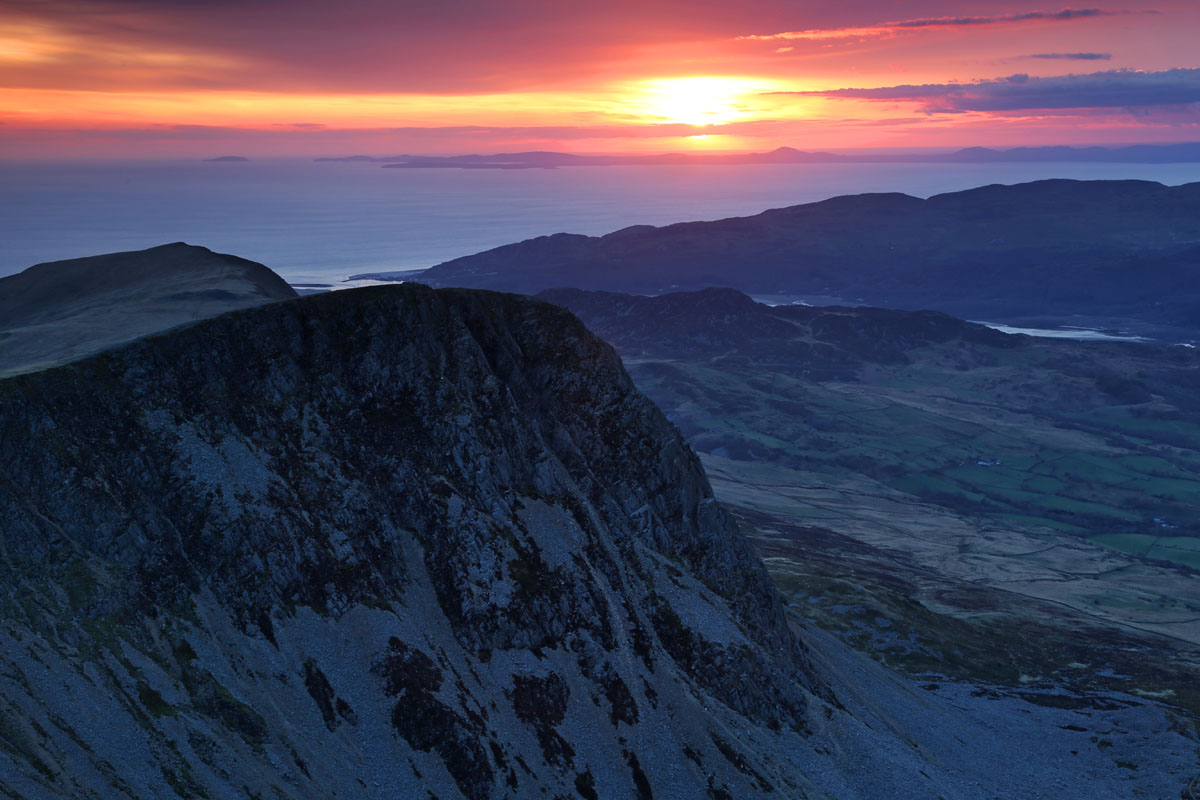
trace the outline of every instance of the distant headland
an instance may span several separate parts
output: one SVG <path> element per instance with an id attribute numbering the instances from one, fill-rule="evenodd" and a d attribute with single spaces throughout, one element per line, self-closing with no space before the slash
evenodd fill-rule
<path id="1" fill-rule="evenodd" d="M 1175 163 L 1200 162 L 1200 141 L 1161 145 L 1133 145 L 1113 148 L 1096 146 L 1084 147 L 1057 146 L 1021 147 L 1000 150 L 984 147 L 971 147 L 949 152 L 915 153 L 834 153 L 822 151 L 807 151 L 785 146 L 764 153 L 716 154 L 670 153 L 651 155 L 582 155 L 549 151 L 445 156 L 410 155 L 378 156 L 359 155 L 315 158 L 320 162 L 364 162 L 381 164 L 385 168 L 408 169 L 552 169 L 562 167 L 589 167 L 645 165 L 724 165 L 824 163 L 995 163 L 1046 162 L 1141 163 Z M 223 157 L 209 161 L 246 160 L 238 157 Z"/>

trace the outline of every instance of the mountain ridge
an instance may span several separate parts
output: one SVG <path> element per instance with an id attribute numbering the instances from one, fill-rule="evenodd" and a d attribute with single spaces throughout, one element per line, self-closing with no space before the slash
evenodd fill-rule
<path id="1" fill-rule="evenodd" d="M 78 358 L 160 330 L 238 309 L 298 296 L 281 277 L 260 263 L 180 242 L 150 248 L 39 264 L 11 276 L 0 278 L 0 373 Z"/>
<path id="2" fill-rule="evenodd" d="M 922 199 L 894 193 L 847 196 L 730 219 L 628 228 L 598 237 L 564 234 L 539 237 L 438 264 L 413 279 L 437 286 L 455 285 L 532 293 L 562 287 L 644 294 L 727 286 L 750 294 L 823 299 L 822 303 L 934 309 L 962 317 L 1008 322 L 1042 316 L 1126 320 L 1139 325 L 1192 330 L 1200 303 L 1195 276 L 1200 264 L 1200 183 L 1170 187 L 1152 182 L 1047 180 L 1009 186 L 994 185 Z M 353 276 L 388 279 L 387 272 Z"/>

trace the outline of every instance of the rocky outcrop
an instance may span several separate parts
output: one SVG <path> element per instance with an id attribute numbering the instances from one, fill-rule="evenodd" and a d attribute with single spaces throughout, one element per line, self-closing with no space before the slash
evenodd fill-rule
<path id="1" fill-rule="evenodd" d="M 698 461 L 660 412 L 634 389 L 613 350 L 562 309 L 529 298 L 405 285 L 335 293 L 236 312 L 74 363 L 0 381 L 0 794 L 16 797 L 686 797 L 821 796 L 810 766 L 829 763 L 822 730 L 843 715 L 790 629 L 765 572 L 728 515 L 714 501 Z"/>

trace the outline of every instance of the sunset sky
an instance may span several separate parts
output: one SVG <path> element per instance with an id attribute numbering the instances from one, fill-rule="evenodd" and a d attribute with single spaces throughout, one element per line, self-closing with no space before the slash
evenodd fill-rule
<path id="1" fill-rule="evenodd" d="M 1200 139 L 1200 1 L 1139 0 L 1104 6 L 1052 6 L 992 0 L 610 0 L 592 3 L 551 0 L 349 0 L 0 0 L 0 157 L 299 155 L 491 152 L 548 148 L 580 153 L 765 150 L 784 145 L 805 149 L 896 148 L 1174 142 Z"/>

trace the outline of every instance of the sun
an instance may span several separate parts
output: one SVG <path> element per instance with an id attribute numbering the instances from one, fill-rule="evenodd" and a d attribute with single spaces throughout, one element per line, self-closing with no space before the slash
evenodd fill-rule
<path id="1" fill-rule="evenodd" d="M 759 87 L 746 79 L 713 77 L 693 77 L 652 80 L 642 84 L 641 110 L 644 115 L 665 122 L 693 125 L 708 125 L 728 123 L 745 117 L 748 113 L 739 101 L 741 96 L 756 92 Z"/>

